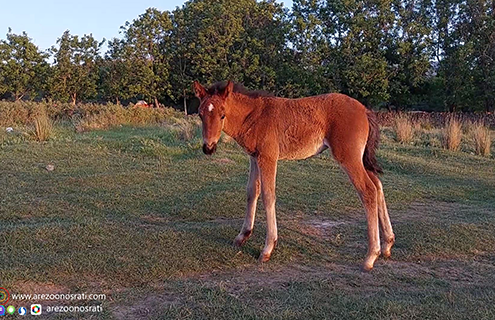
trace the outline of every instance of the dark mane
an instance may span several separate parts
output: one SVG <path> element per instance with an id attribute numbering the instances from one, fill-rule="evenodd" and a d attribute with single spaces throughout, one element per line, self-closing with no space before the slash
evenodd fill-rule
<path id="1" fill-rule="evenodd" d="M 234 88 L 233 92 L 242 94 L 252 98 L 265 97 L 273 97 L 274 95 L 273 93 L 265 92 L 267 91 L 258 90 L 252 91 L 245 88 L 242 84 L 238 83 L 234 83 Z M 222 82 L 217 82 L 210 86 L 207 90 L 208 94 L 211 95 L 217 94 L 225 89 L 227 85 L 227 81 L 220 81 Z"/>

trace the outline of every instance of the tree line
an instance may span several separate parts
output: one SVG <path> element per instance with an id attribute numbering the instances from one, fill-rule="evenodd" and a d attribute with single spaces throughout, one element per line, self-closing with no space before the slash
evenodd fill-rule
<path id="1" fill-rule="evenodd" d="M 333 92 L 346 93 L 370 107 L 409 110 L 416 109 L 446 111 L 493 111 L 495 106 L 495 0 L 294 0 L 290 10 L 272 0 L 191 0 L 171 12 L 150 8 L 134 20 L 121 27 L 121 37 L 108 40 L 106 53 L 101 51 L 106 40 L 97 40 L 91 35 L 78 36 L 66 31 L 48 51 L 40 51 L 26 33 L 16 34 L 9 29 L 5 39 L 0 41 L 0 98 L 16 100 L 29 99 L 78 103 L 91 101 L 125 103 L 141 100 L 184 108 L 192 97 L 191 84 L 194 79 L 206 84 L 227 79 L 242 82 L 248 88 L 270 91 L 280 96 L 297 97 Z"/>

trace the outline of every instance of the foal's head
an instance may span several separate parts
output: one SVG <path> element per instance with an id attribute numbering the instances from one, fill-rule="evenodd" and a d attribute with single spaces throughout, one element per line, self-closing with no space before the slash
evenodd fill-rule
<path id="1" fill-rule="evenodd" d="M 215 90 L 206 90 L 199 82 L 195 81 L 194 84 L 194 90 L 195 94 L 200 100 L 199 115 L 202 121 L 203 148 L 203 152 L 208 155 L 213 154 L 216 150 L 216 146 L 220 138 L 222 129 L 223 129 L 225 118 L 225 108 L 226 100 L 233 91 L 234 87 L 234 83 L 229 81 L 224 88 L 215 88 Z"/>

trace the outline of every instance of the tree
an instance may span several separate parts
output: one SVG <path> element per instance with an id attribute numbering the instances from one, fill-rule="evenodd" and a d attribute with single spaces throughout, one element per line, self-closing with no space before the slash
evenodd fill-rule
<path id="1" fill-rule="evenodd" d="M 125 42 L 120 39 L 114 39 L 109 42 L 108 47 L 109 47 L 104 59 L 101 63 L 100 68 L 100 94 L 104 99 L 113 100 L 119 105 L 121 100 L 131 99 L 135 97 L 135 92 L 131 92 L 131 84 L 133 80 L 132 67 L 132 60 L 126 58 L 124 50 Z"/>
<path id="2" fill-rule="evenodd" d="M 430 0 L 395 0 L 392 4 L 392 9 L 395 16 L 395 22 L 388 32 L 386 42 L 385 53 L 388 64 L 388 72 L 392 75 L 390 78 L 390 104 L 404 108 L 412 107 L 416 104 L 421 103 L 423 87 L 428 78 L 432 73 L 433 68 L 430 60 L 433 55 L 432 31 L 434 27 L 433 22 L 433 12 Z"/>
<path id="3" fill-rule="evenodd" d="M 495 109 L 495 10 L 495 1 L 485 1 L 487 0 L 476 1 L 470 0 L 464 8 L 466 15 L 461 27 L 464 31 L 466 38 L 471 40 L 473 51 L 473 57 L 471 61 L 474 65 L 473 69 L 475 80 L 475 85 L 478 89 L 476 94 L 481 100 L 485 111 L 489 112 Z"/>
<path id="4" fill-rule="evenodd" d="M 184 112 L 187 116 L 188 111 L 187 108 L 187 94 L 194 78 L 189 66 L 190 66 L 190 55 L 188 49 L 188 41 L 187 37 L 188 33 L 188 22 L 185 16 L 185 10 L 177 9 L 172 13 L 172 23 L 173 27 L 170 44 L 171 45 L 170 49 L 172 58 L 171 61 L 172 68 L 171 73 L 171 81 L 175 90 L 171 93 L 175 97 L 180 97 L 182 94 Z"/>
<path id="5" fill-rule="evenodd" d="M 315 84 L 319 92 L 338 91 L 348 94 L 360 100 L 367 105 L 380 103 L 389 100 L 389 74 L 387 69 L 388 63 L 385 56 L 385 48 L 387 36 L 387 30 L 391 28 L 395 20 L 391 13 L 389 0 L 370 1 L 354 0 L 343 1 L 339 0 L 322 1 L 310 0 L 296 0 L 294 4 L 293 17 L 295 23 L 296 35 L 293 42 L 297 53 L 302 56 L 310 56 L 303 65 L 315 79 L 309 83 Z"/>
<path id="6" fill-rule="evenodd" d="M 121 59 L 125 62 L 127 66 L 126 70 L 131 72 L 130 76 L 129 89 L 132 94 L 153 99 L 157 107 L 158 105 L 158 98 L 162 99 L 171 94 L 171 85 L 169 79 L 169 73 L 170 69 L 169 60 L 171 59 L 170 48 L 170 36 L 172 28 L 172 23 L 169 11 L 162 12 L 154 8 L 148 8 L 145 13 L 141 15 L 131 23 L 126 21 L 125 26 L 121 27 L 124 37 L 121 44 L 121 48 L 118 49 Z"/>
<path id="7" fill-rule="evenodd" d="M 243 18 L 243 22 L 245 33 L 243 34 L 242 45 L 243 54 L 238 65 L 240 73 L 244 71 L 243 82 L 248 86 L 261 89 L 268 91 L 281 92 L 286 80 L 282 75 L 287 52 L 287 35 L 290 29 L 290 25 L 288 19 L 288 12 L 282 5 L 272 1 L 261 1 L 255 3 L 251 12 L 247 12 Z"/>
<path id="8" fill-rule="evenodd" d="M 278 73 L 281 67 L 285 46 L 285 36 L 287 23 L 285 18 L 286 14 L 282 6 L 274 1 L 264 1 L 258 2 L 254 0 L 229 1 L 193 0 L 173 12 L 172 51 L 172 67 L 173 97 L 183 97 L 185 109 L 187 96 L 190 92 L 191 83 L 193 79 L 208 83 L 229 79 L 243 83 L 247 86 L 259 89 L 274 90 L 278 88 Z"/>
<path id="9" fill-rule="evenodd" d="M 495 29 L 494 2 L 483 0 L 476 1 L 472 0 L 436 0 L 433 6 L 435 13 L 435 27 L 434 36 L 436 48 L 436 56 L 438 63 L 438 78 L 442 84 L 442 93 L 444 97 L 445 109 L 452 111 L 469 111 L 484 110 L 489 111 L 494 108 L 495 96 L 493 89 L 495 85 Z"/>
<path id="10" fill-rule="evenodd" d="M 391 106 L 403 109 L 422 108 L 438 110 L 462 111 L 495 110 L 495 1 L 482 0 L 294 0 L 291 13 L 275 0 L 191 0 L 172 12 L 150 8 L 122 28 L 122 39 L 111 40 L 104 58 L 99 55 L 100 45 L 91 35 L 80 37 L 65 32 L 52 49 L 54 64 L 52 68 L 46 61 L 47 56 L 36 48 L 26 34 L 16 35 L 9 30 L 6 40 L 0 41 L 0 96 L 16 99 L 33 98 L 48 94 L 52 98 L 73 103 L 101 98 L 117 102 L 144 99 L 165 102 L 181 102 L 187 114 L 187 100 L 192 97 L 190 84 L 194 80 L 209 83 L 228 79 L 244 83 L 248 88 L 268 90 L 291 98 L 333 92 L 347 93 L 370 107 Z"/>
<path id="11" fill-rule="evenodd" d="M 329 21 L 324 18 L 322 14 L 323 4 L 319 1 L 295 0 L 293 4 L 292 12 L 290 17 L 291 29 L 288 34 L 288 42 L 290 46 L 286 49 L 285 72 L 282 72 L 285 83 L 284 93 L 289 96 L 295 97 L 300 96 L 305 96 L 334 91 L 341 91 L 338 72 L 327 72 L 331 70 L 336 71 L 339 69 L 334 65 L 335 60 L 332 58 L 335 56 L 334 47 L 328 43 L 326 35 L 335 33 L 335 26 L 327 23 L 326 28 L 324 20 Z"/>
<path id="12" fill-rule="evenodd" d="M 53 98 L 63 101 L 70 101 L 75 105 L 78 100 L 86 100 L 95 98 L 97 94 L 97 84 L 98 78 L 97 61 L 99 58 L 99 51 L 105 40 L 99 43 L 94 39 L 92 35 L 84 35 L 81 39 L 77 35 L 72 36 L 68 30 L 57 40 L 58 48 L 54 46 L 51 49 L 55 63 L 50 81 L 50 93 Z"/>
<path id="13" fill-rule="evenodd" d="M 40 51 L 37 46 L 32 43 L 31 40 L 24 31 L 22 35 L 13 34 L 10 28 L 6 40 L 0 41 L 0 95 L 7 93 L 11 95 L 15 101 L 20 100 L 27 96 L 32 99 L 39 95 L 44 88 L 44 79 L 49 67 L 46 61 L 47 54 Z"/>

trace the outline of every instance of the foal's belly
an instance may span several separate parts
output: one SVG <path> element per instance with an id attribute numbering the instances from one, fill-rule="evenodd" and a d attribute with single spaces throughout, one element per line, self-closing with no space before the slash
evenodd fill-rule
<path id="1" fill-rule="evenodd" d="M 319 154 L 328 148 L 328 144 L 324 138 L 317 138 L 306 142 L 301 142 L 297 144 L 282 147 L 281 150 L 279 158 L 282 159 L 294 160 L 305 159 Z"/>

